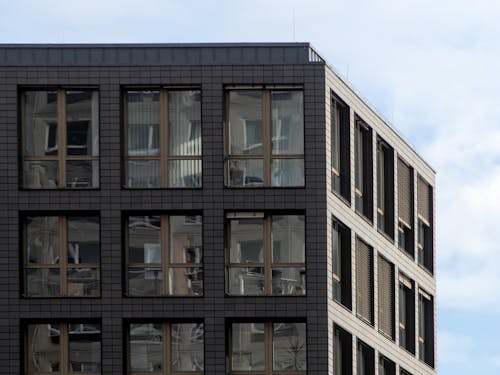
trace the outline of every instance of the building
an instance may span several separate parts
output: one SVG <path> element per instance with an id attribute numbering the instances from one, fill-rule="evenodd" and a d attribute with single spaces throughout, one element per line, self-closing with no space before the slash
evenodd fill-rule
<path id="1" fill-rule="evenodd" d="M 205 374 L 216 375 L 435 374 L 434 172 L 419 155 L 344 82 L 307 43 L 276 44 L 128 45 L 0 45 L 0 54 L 0 308 L 0 360 L 3 374 L 87 373 L 92 374 Z"/>

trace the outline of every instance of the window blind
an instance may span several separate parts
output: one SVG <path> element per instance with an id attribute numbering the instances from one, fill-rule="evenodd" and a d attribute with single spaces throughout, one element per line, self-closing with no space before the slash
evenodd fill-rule
<path id="1" fill-rule="evenodd" d="M 356 299 L 357 303 L 357 314 L 371 323 L 373 323 L 373 314 L 372 310 L 373 300 L 373 283 L 372 250 L 368 245 L 358 238 L 356 238 L 356 289 L 357 295 Z"/>
<path id="2" fill-rule="evenodd" d="M 378 308 L 379 330 L 383 333 L 392 338 L 394 337 L 394 276 L 393 265 L 383 257 L 379 256 L 378 259 Z"/>
<path id="3" fill-rule="evenodd" d="M 430 197 L 430 187 L 419 175 L 417 182 L 417 193 L 418 213 L 427 223 L 431 223 L 430 216 L 431 218 L 430 211 L 430 204 L 431 206 Z"/>

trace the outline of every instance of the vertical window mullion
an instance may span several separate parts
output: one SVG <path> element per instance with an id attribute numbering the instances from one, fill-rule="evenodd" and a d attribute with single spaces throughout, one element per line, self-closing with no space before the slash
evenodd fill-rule
<path id="1" fill-rule="evenodd" d="M 272 337 L 272 333 L 273 323 L 271 322 L 266 322 L 265 325 L 264 333 L 265 337 L 264 336 L 265 348 L 265 367 L 266 375 L 272 375 L 273 371 L 273 354 Z"/>
<path id="2" fill-rule="evenodd" d="M 264 220 L 264 227 L 263 225 L 264 233 L 264 238 L 263 247 L 264 255 L 263 253 L 264 269 L 264 295 L 272 295 L 272 267 L 271 269 L 272 257 L 271 253 L 272 251 L 272 229 L 271 216 L 265 216 L 263 220 Z"/>
<path id="3" fill-rule="evenodd" d="M 63 297 L 68 295 L 67 280 L 67 265 L 68 261 L 67 257 L 68 227 L 68 218 L 65 216 L 59 216 L 59 252 L 59 259 L 60 281 L 60 293 Z"/>
<path id="4" fill-rule="evenodd" d="M 262 104 L 263 116 L 262 114 L 263 122 L 263 162 L 264 186 L 268 188 L 271 184 L 271 164 L 272 142 L 272 131 L 271 98 L 271 94 L 270 90 L 263 90 L 263 99 Z"/>
<path id="5" fill-rule="evenodd" d="M 168 145 L 168 93 L 166 89 L 160 89 L 160 127 L 159 131 L 160 141 L 160 175 L 161 187 L 165 188 L 168 187 L 168 152 L 169 154 Z"/>
<path id="6" fill-rule="evenodd" d="M 170 327 L 170 323 L 164 323 L 163 326 L 163 372 L 165 375 L 169 375 L 172 373 L 171 368 L 172 370 L 171 357 L 171 348 Z"/>
<path id="7" fill-rule="evenodd" d="M 65 375 L 69 373 L 69 346 L 68 327 L 68 323 L 59 323 L 60 331 L 60 350 L 61 360 L 60 371 L 61 375 Z"/>
<path id="8" fill-rule="evenodd" d="M 161 225 L 160 232 L 160 245 L 162 265 L 163 281 L 163 295 L 169 295 L 169 270 L 170 266 L 169 259 L 170 255 L 169 228 L 169 217 L 166 215 L 161 215 L 160 220 Z"/>
<path id="9" fill-rule="evenodd" d="M 59 188 L 66 188 L 66 134 L 67 130 L 66 115 L 66 97 L 64 88 L 57 91 L 57 127 L 58 149 L 58 163 L 59 169 L 58 173 L 59 181 Z"/>

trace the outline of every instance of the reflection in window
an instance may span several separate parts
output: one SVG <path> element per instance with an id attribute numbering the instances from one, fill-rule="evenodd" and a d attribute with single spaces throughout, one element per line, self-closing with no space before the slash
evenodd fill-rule
<path id="1" fill-rule="evenodd" d="M 126 105 L 126 144 L 127 148 L 126 157 L 126 186 L 130 188 L 197 188 L 201 186 L 201 95 L 199 90 L 177 90 L 156 89 L 152 90 L 130 90 L 125 93 Z"/>
<path id="2" fill-rule="evenodd" d="M 227 293 L 233 295 L 305 295 L 305 245 L 304 232 L 305 228 L 303 215 L 277 215 L 267 216 L 262 213 L 231 213 L 227 215 L 228 248 L 227 259 Z"/>
<path id="3" fill-rule="evenodd" d="M 231 323 L 229 336 L 231 344 L 230 361 L 231 373 L 245 372 L 273 374 L 284 373 L 305 374 L 307 365 L 306 328 L 306 323 L 268 323 Z"/>
<path id="4" fill-rule="evenodd" d="M 202 227 L 201 216 L 195 215 L 190 216 L 147 215 L 143 216 L 129 216 L 127 220 L 127 290 L 129 296 L 147 296 L 180 295 L 198 296 L 203 294 L 202 241 Z"/>
<path id="5" fill-rule="evenodd" d="M 227 174 L 226 182 L 228 186 L 237 187 L 288 186 L 304 186 L 304 150 L 303 93 L 299 90 L 267 90 L 231 90 L 227 92 L 228 113 L 227 118 L 228 125 Z"/>
<path id="6" fill-rule="evenodd" d="M 27 189 L 86 188 L 95 188 L 99 186 L 99 112 L 98 91 L 89 89 L 55 89 L 53 90 L 27 90 L 23 92 L 22 100 L 23 104 L 23 187 Z"/>
<path id="7" fill-rule="evenodd" d="M 24 219 L 25 237 L 24 262 L 25 284 L 24 295 L 28 297 L 52 297 L 59 296 L 82 297 L 98 297 L 100 293 L 99 271 L 100 257 L 100 246 L 99 217 L 95 216 L 29 216 Z"/>

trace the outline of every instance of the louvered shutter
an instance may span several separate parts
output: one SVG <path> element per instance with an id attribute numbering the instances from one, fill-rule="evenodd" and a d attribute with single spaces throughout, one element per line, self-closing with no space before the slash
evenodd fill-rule
<path id="1" fill-rule="evenodd" d="M 401 159 L 398 159 L 398 204 L 399 218 L 411 227 L 413 226 L 412 213 L 411 176 L 411 171 L 409 166 L 404 163 Z"/>
<path id="2" fill-rule="evenodd" d="M 373 276 L 371 248 L 357 237 L 356 239 L 356 286 L 357 314 L 372 323 L 373 322 L 372 309 L 372 303 L 373 295 L 372 284 Z"/>
<path id="3" fill-rule="evenodd" d="M 382 257 L 378 256 L 378 308 L 379 330 L 393 339 L 394 336 L 394 296 L 393 265 L 388 261 Z"/>
<path id="4" fill-rule="evenodd" d="M 430 224 L 430 203 L 431 205 L 430 198 L 430 188 L 428 184 L 419 176 L 417 183 L 417 194 L 418 210 L 418 214 L 426 221 Z"/>

